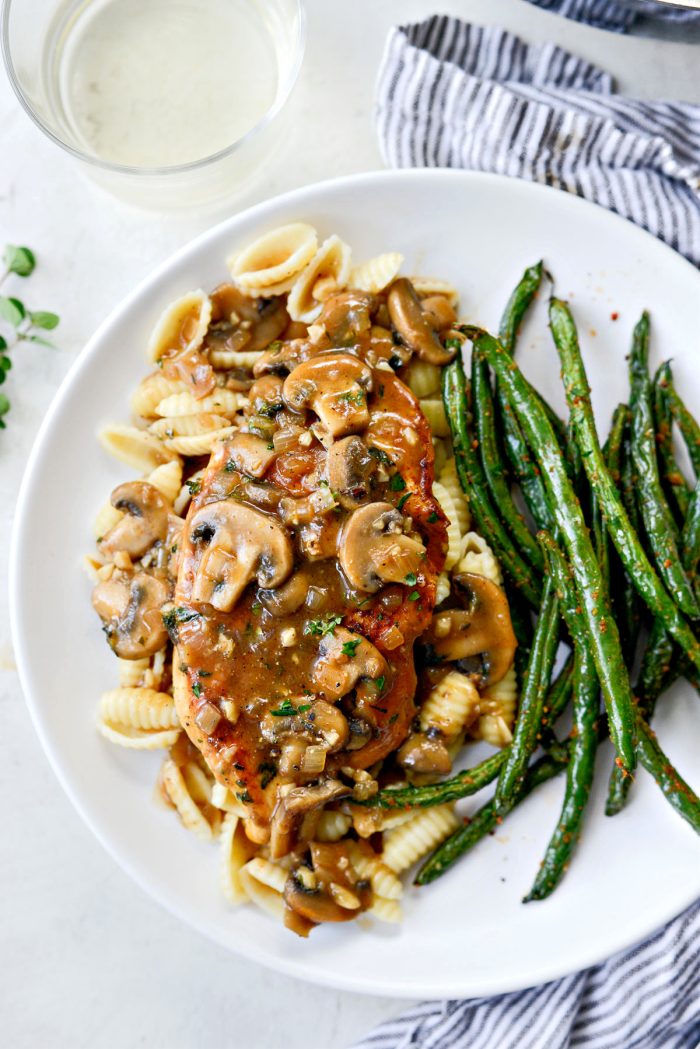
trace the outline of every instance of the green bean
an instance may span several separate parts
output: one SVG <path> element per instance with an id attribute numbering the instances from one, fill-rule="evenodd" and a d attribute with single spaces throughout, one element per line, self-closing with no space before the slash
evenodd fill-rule
<path id="1" fill-rule="evenodd" d="M 700 555 L 700 479 L 699 479 L 690 497 L 681 537 L 681 556 L 685 569 L 692 577 L 696 577 Z"/>
<path id="2" fill-rule="evenodd" d="M 420 787 L 412 786 L 386 788 L 370 798 L 358 803 L 367 808 L 380 808 L 389 810 L 423 808 L 445 803 L 467 797 L 480 791 L 497 777 L 507 758 L 507 748 L 503 748 L 485 759 L 473 768 L 467 769 L 444 781 Z"/>
<path id="3" fill-rule="evenodd" d="M 524 501 L 538 528 L 551 528 L 553 524 L 551 515 L 547 502 L 545 488 L 538 468 L 534 462 L 519 425 L 507 403 L 502 401 L 500 405 L 500 424 L 503 436 L 503 444 L 514 476 L 520 487 Z"/>
<path id="4" fill-rule="evenodd" d="M 663 491 L 658 468 L 654 423 L 651 398 L 651 383 L 648 372 L 649 316 L 645 311 L 635 328 L 630 361 L 630 375 L 632 395 L 632 430 L 631 445 L 633 462 L 637 475 L 637 500 L 657 570 L 682 611 L 692 618 L 700 617 L 700 609 L 691 583 L 682 566 L 677 543 L 678 529 Z"/>
<path id="5" fill-rule="evenodd" d="M 550 498 L 550 503 L 556 524 L 562 535 L 572 562 L 578 595 L 584 614 L 607 710 L 611 734 L 615 748 L 624 766 L 631 771 L 635 765 L 633 704 L 628 676 L 622 655 L 617 627 L 611 610 L 609 597 L 591 543 L 583 515 L 562 461 L 562 453 L 547 417 L 517 366 L 494 339 L 480 329 L 471 329 L 470 336 L 485 355 L 504 388 L 531 447 L 538 459 Z M 582 448 L 585 470 L 589 470 L 588 448 Z M 596 441 L 601 466 L 612 485 Z M 659 583 L 675 615 L 677 610 Z M 607 512 L 605 499 L 601 498 L 601 507 Z M 700 663 L 700 645 L 696 655 Z"/>
<path id="6" fill-rule="evenodd" d="M 371 798 L 353 803 L 369 808 L 396 809 L 407 809 L 427 807 L 466 797 L 478 792 L 495 779 L 507 758 L 510 744 L 472 768 L 463 771 L 448 780 L 419 787 L 412 786 L 395 788 L 389 787 L 379 792 Z M 554 724 L 568 704 L 572 691 L 573 663 L 568 661 L 551 687 L 543 711 L 543 727 Z"/>
<path id="7" fill-rule="evenodd" d="M 559 609 L 553 581 L 548 578 L 545 583 L 541 609 L 538 619 L 523 689 L 520 697 L 518 713 L 507 759 L 500 772 L 496 789 L 495 802 L 497 811 L 502 815 L 511 808 L 522 787 L 530 758 L 537 745 L 537 736 L 541 725 L 543 710 L 559 640 Z"/>
<path id="8" fill-rule="evenodd" d="M 551 527 L 551 516 L 548 509 L 543 482 L 529 452 L 520 427 L 497 383 L 496 392 L 504 447 L 514 475 L 520 486 L 524 501 L 538 528 Z M 544 271 L 541 261 L 526 270 L 510 297 L 501 318 L 499 334 L 504 349 L 510 354 L 514 353 L 519 329 L 525 315 L 539 289 Z"/>
<path id="9" fill-rule="evenodd" d="M 679 774 L 659 745 L 655 734 L 640 716 L 638 722 L 638 741 L 637 745 L 640 763 L 655 779 L 666 799 L 672 806 L 693 828 L 696 832 L 700 833 L 700 799 Z"/>
<path id="10" fill-rule="evenodd" d="M 676 389 L 673 380 L 670 363 L 666 362 L 659 370 L 659 385 L 665 390 L 673 416 L 677 423 L 686 444 L 696 477 L 700 477 L 700 426 L 687 408 Z"/>
<path id="11" fill-rule="evenodd" d="M 533 630 L 529 611 L 518 590 L 506 583 L 506 589 L 512 626 L 517 641 L 517 645 L 514 660 L 518 684 L 522 683 L 532 643 Z"/>
<path id="12" fill-rule="evenodd" d="M 599 685 L 588 637 L 582 619 L 569 569 L 559 548 L 548 533 L 540 533 L 539 538 L 546 556 L 549 571 L 554 580 L 563 615 L 575 646 L 573 701 L 573 720 L 565 794 L 560 816 L 531 889 L 524 902 L 543 899 L 552 893 L 565 873 L 579 838 L 583 816 L 589 797 L 593 778 L 598 739 Z"/>
<path id="13" fill-rule="evenodd" d="M 496 555 L 517 588 L 534 608 L 539 608 L 541 594 L 541 583 L 533 578 L 531 569 L 516 550 L 509 535 L 505 531 L 491 502 L 480 462 L 475 450 L 466 390 L 466 383 L 461 359 L 457 358 L 443 370 L 443 398 L 451 432 L 457 470 L 461 486 L 469 498 L 470 508 L 480 532 L 493 547 Z"/>
<path id="14" fill-rule="evenodd" d="M 512 293 L 502 315 L 499 327 L 499 340 L 508 354 L 513 354 L 520 326 L 524 317 L 539 289 L 544 271 L 543 261 L 540 261 L 526 269 L 518 284 Z"/>
<path id="15" fill-rule="evenodd" d="M 636 691 L 638 708 L 643 717 L 650 720 L 657 699 L 672 678 L 672 664 L 673 644 L 669 635 L 660 620 L 655 620 L 645 648 L 639 673 Z M 634 779 L 615 763 L 610 775 L 605 810 L 606 815 L 614 816 L 624 808 Z"/>
<path id="16" fill-rule="evenodd" d="M 687 515 L 690 496 L 688 484 L 677 464 L 673 445 L 673 418 L 667 392 L 662 382 L 667 374 L 664 370 L 666 366 L 662 365 L 656 372 L 653 382 L 653 402 L 655 429 L 660 475 L 669 499 L 681 524 Z"/>
<path id="17" fill-rule="evenodd" d="M 693 631 L 666 590 L 651 564 L 631 524 L 622 502 L 603 460 L 596 432 L 590 400 L 590 391 L 578 344 L 575 327 L 568 306 L 559 300 L 552 300 L 550 307 L 550 319 L 567 384 L 566 393 L 571 413 L 575 416 L 577 439 L 580 443 L 585 469 L 592 487 L 599 497 L 609 533 L 616 547 L 630 579 L 654 616 L 663 620 L 665 626 L 694 664 L 700 668 L 700 644 L 695 637 Z M 606 688 L 598 665 L 604 692 Z M 612 717 L 611 728 L 616 732 Z"/>
<path id="18" fill-rule="evenodd" d="M 540 576 L 544 571 L 544 562 L 538 545 L 513 501 L 497 439 L 494 423 L 494 407 L 487 364 L 475 351 L 472 355 L 471 374 L 471 385 L 474 416 L 482 469 L 487 480 L 496 509 L 523 557 Z"/>
<path id="19" fill-rule="evenodd" d="M 618 554 L 618 560 L 622 567 L 623 581 L 618 621 L 624 646 L 630 649 L 630 655 L 627 661 L 628 669 L 632 669 L 641 620 L 640 599 L 636 589 Z M 642 526 L 639 516 L 635 494 L 634 473 L 628 436 L 627 432 L 623 444 L 619 493 L 631 524 L 637 534 L 641 534 Z M 628 408 L 628 422 L 632 420 Z"/>
<path id="20" fill-rule="evenodd" d="M 495 830 L 502 820 L 502 816 L 496 811 L 495 801 L 493 799 L 480 808 L 470 819 L 468 823 L 461 827 L 443 842 L 424 863 L 414 879 L 414 885 L 425 885 L 439 878 L 463 855 L 487 835 Z M 566 766 L 566 762 L 549 755 L 540 759 L 529 769 L 516 805 L 538 786 L 562 772 Z"/>

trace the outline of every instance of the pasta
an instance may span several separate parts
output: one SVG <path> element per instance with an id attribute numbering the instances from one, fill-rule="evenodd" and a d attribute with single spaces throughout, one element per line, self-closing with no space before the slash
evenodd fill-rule
<path id="1" fill-rule="evenodd" d="M 468 503 L 458 479 L 455 460 L 453 456 L 446 460 L 436 472 L 440 483 L 448 492 L 454 508 L 459 529 L 462 537 L 469 531 L 471 520 Z"/>
<path id="2" fill-rule="evenodd" d="M 203 291 L 199 290 L 185 295 L 166 307 L 153 332 L 148 344 L 147 353 L 150 360 L 158 361 L 170 351 L 174 349 L 186 351 L 196 350 L 201 346 L 211 319 L 212 311 L 210 299 Z"/>
<path id="3" fill-rule="evenodd" d="M 376 293 L 380 292 L 389 286 L 398 274 L 403 262 L 403 256 L 395 251 L 377 256 L 359 265 L 352 270 L 349 282 L 350 286 L 365 291 Z"/>
<path id="4" fill-rule="evenodd" d="M 456 567 L 458 572 L 472 573 L 484 576 L 501 587 L 503 580 L 499 564 L 486 540 L 476 532 L 469 531 L 462 541 L 461 555 Z"/>
<path id="5" fill-rule="evenodd" d="M 448 547 L 445 562 L 445 569 L 449 570 L 456 564 L 460 557 L 461 549 L 461 538 L 457 511 L 449 491 L 440 483 L 436 481 L 433 486 L 433 492 L 448 520 L 447 534 L 448 538 Z"/>
<path id="6" fill-rule="evenodd" d="M 148 473 L 158 466 L 177 458 L 177 453 L 168 447 L 154 435 L 131 426 L 121 425 L 112 425 L 100 431 L 97 437 L 105 450 L 140 473 Z"/>
<path id="7" fill-rule="evenodd" d="M 260 237 L 240 253 L 230 258 L 229 263 L 230 272 L 235 283 L 253 293 L 263 290 L 268 294 L 279 294 L 290 289 L 296 276 L 298 276 L 314 255 L 317 247 L 317 235 L 313 227 L 303 223 L 294 223 L 274 230 Z"/>
<path id="8" fill-rule="evenodd" d="M 135 478 L 117 487 L 95 517 L 96 551 L 84 561 L 94 585 L 93 604 L 118 663 L 114 686 L 99 698 L 96 729 L 110 743 L 136 750 L 165 750 L 157 786 L 183 827 L 207 843 L 218 840 L 220 890 L 230 904 L 254 904 L 304 937 L 317 924 L 369 914 L 386 923 L 401 920 L 402 874 L 460 826 L 452 804 L 414 810 L 370 805 L 386 774 L 417 786 L 447 772 L 469 737 L 501 746 L 510 740 L 517 706 L 517 681 L 506 660 L 492 686 L 478 660 L 461 658 L 458 623 L 467 584 L 456 572 L 502 584 L 501 569 L 487 542 L 472 528 L 468 503 L 460 486 L 441 394 L 442 369 L 414 352 L 394 315 L 395 297 L 405 294 L 447 348 L 457 295 L 452 284 L 427 277 L 412 280 L 422 308 L 403 280 L 397 283 L 390 311 L 386 299 L 404 260 L 397 252 L 382 253 L 352 268 L 349 244 L 300 221 L 269 231 L 229 257 L 230 282 L 183 295 L 162 312 L 145 352 L 156 368 L 140 382 L 131 400 L 134 425 L 108 425 L 98 437 L 104 449 L 130 467 Z M 417 653 L 422 662 L 414 706 L 413 677 L 396 671 Z M 424 450 L 427 420 L 435 453 L 434 471 Z M 255 728 L 240 749 L 239 728 Z"/>
<path id="9" fill-rule="evenodd" d="M 351 250 L 338 236 L 334 235 L 325 240 L 307 266 L 296 279 L 289 293 L 287 304 L 287 309 L 292 320 L 309 324 L 318 318 L 322 309 L 323 300 L 335 291 L 346 288 L 350 274 Z"/>
<path id="10" fill-rule="evenodd" d="M 451 803 L 422 810 L 415 814 L 410 820 L 398 827 L 385 833 L 382 860 L 391 869 L 398 874 L 406 870 L 448 837 L 460 825 Z"/>
<path id="11" fill-rule="evenodd" d="M 434 436 L 439 437 L 449 437 L 450 432 L 442 400 L 430 398 L 420 399 L 420 406 L 428 421 L 431 430 Z"/>
<path id="12" fill-rule="evenodd" d="M 455 737 L 479 716 L 481 696 L 469 677 L 455 671 L 450 671 L 431 691 L 420 710 L 420 724 L 423 731 L 433 728 L 437 728 L 448 741 Z"/>

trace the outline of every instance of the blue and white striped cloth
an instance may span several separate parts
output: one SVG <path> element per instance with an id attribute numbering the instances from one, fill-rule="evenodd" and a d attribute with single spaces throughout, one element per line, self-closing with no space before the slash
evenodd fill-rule
<path id="1" fill-rule="evenodd" d="M 646 0 L 529 0 L 540 7 L 598 28 L 619 32 L 627 32 L 638 19 L 643 16 L 666 22 L 692 22 L 700 19 L 700 12 L 664 5 Z"/>
<path id="2" fill-rule="evenodd" d="M 388 41 L 377 87 L 376 120 L 383 156 L 391 167 L 448 166 L 503 173 L 557 186 L 601 203 L 642 225 L 700 265 L 700 106 L 634 101 L 616 95 L 609 74 L 551 44 L 529 46 L 502 29 L 473 27 L 451 17 L 437 16 L 418 24 L 393 29 Z M 533 989 L 489 999 L 424 1003 L 376 1029 L 353 1049 L 696 1049 L 700 1044 L 700 902 L 646 941 L 588 970 Z M 545 6 L 556 6 L 557 0 L 538 0 Z"/>
<path id="3" fill-rule="evenodd" d="M 600 965 L 543 986 L 494 998 L 424 1003 L 377 1028 L 352 1049 L 696 1049 L 700 1043 L 700 902 L 641 945 L 620 953 Z"/>
<path id="4" fill-rule="evenodd" d="M 514 35 L 494 27 L 481 28 L 447 16 L 434 16 L 421 23 L 393 28 L 387 43 L 377 84 L 376 119 L 380 145 L 386 163 L 393 167 L 456 167 L 507 174 L 563 188 L 619 212 L 661 238 L 697 265 L 700 261 L 700 105 L 634 100 L 615 93 L 612 79 L 606 72 L 550 43 L 528 45 Z"/>

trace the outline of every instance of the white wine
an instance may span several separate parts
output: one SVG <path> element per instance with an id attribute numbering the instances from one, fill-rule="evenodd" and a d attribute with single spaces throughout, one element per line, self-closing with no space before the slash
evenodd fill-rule
<path id="1" fill-rule="evenodd" d="M 278 59 L 275 41 L 264 20 L 264 5 L 244 0 L 88 0 L 80 5 L 64 28 L 52 61 L 55 93 L 65 122 L 82 150 L 104 161 L 142 168 L 165 167 L 195 162 L 226 148 L 257 124 L 273 103 L 278 85 Z"/>

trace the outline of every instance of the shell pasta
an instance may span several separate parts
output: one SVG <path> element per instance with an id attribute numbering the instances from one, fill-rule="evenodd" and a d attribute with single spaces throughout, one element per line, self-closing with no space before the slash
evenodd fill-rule
<path id="1" fill-rule="evenodd" d="M 97 729 L 106 741 L 128 748 L 164 752 L 157 785 L 164 807 L 201 841 L 219 843 L 219 887 L 230 905 L 252 904 L 304 937 L 318 925 L 369 915 L 382 922 L 400 921 L 404 872 L 458 829 L 461 819 L 453 804 L 391 812 L 372 806 L 372 799 L 388 786 L 421 786 L 449 773 L 473 738 L 501 747 L 510 741 L 517 708 L 514 644 L 500 566 L 487 541 L 472 529 L 468 500 L 460 486 L 441 392 L 442 366 L 461 351 L 457 290 L 447 280 L 402 277 L 403 255 L 389 250 L 357 264 L 346 241 L 296 221 L 233 248 L 226 278 L 213 291 L 190 290 L 162 309 L 144 354 L 151 366 L 131 398 L 132 419 L 104 427 L 100 445 L 125 466 L 127 477 L 95 512 L 95 550 L 85 561 L 94 584 L 92 603 L 116 662 L 114 684 L 98 701 Z M 501 662 L 491 659 L 497 635 Z"/>

